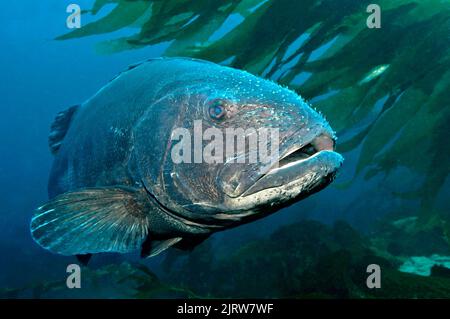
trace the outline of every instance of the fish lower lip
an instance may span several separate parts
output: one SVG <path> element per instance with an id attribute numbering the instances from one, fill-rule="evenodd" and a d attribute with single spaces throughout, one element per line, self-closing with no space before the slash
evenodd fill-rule
<path id="1" fill-rule="evenodd" d="M 293 161 L 281 166 L 277 166 L 273 167 L 259 178 L 242 196 L 247 196 L 268 188 L 275 188 L 303 178 L 308 175 L 314 174 L 318 177 L 320 176 L 324 177 L 330 174 L 335 173 L 342 164 L 343 160 L 342 155 L 330 150 L 322 150 L 306 158 Z"/>
<path id="2" fill-rule="evenodd" d="M 219 184 L 225 194 L 232 198 L 243 196 L 252 188 L 259 183 L 261 179 L 265 179 L 269 172 L 277 168 L 283 167 L 288 168 L 292 166 L 297 167 L 301 160 L 308 158 L 322 150 L 334 151 L 334 139 L 332 133 L 324 129 L 317 133 L 302 136 L 298 136 L 294 134 L 287 137 L 287 141 L 280 145 L 280 153 L 277 152 L 277 156 L 270 158 L 270 162 L 261 162 L 249 165 L 248 170 L 245 165 L 241 165 L 242 170 L 237 170 L 231 162 L 225 164 L 218 174 Z M 291 171 L 288 179 L 292 179 L 292 176 L 302 173 L 298 171 Z"/>

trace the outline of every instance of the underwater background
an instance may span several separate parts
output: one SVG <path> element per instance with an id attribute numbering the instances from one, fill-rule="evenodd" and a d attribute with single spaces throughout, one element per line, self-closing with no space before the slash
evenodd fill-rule
<path id="1" fill-rule="evenodd" d="M 381 10 L 381 28 L 368 29 L 366 7 L 374 1 L 354 0 L 163 0 L 111 0 L 43 1 L 23 0 L 2 3 L 0 13 L 1 63 L 0 172 L 0 298 L 196 298 L 209 297 L 340 298 L 450 298 L 450 149 L 448 145 L 450 116 L 450 0 L 377 0 Z M 78 261 L 74 258 L 54 255 L 40 248 L 30 239 L 29 224 L 33 210 L 47 200 L 47 180 L 52 161 L 47 141 L 50 126 L 56 113 L 86 100 L 118 73 L 136 62 L 158 56 L 192 56 L 239 68 L 278 82 L 295 90 L 326 116 L 339 137 L 337 149 L 347 160 L 334 183 L 321 192 L 261 220 L 216 234 L 189 253 L 171 250 L 151 259 L 140 259 L 138 254 L 94 256 L 88 267 L 82 269 L 82 289 L 67 289 L 65 282 L 67 265 Z M 77 3 L 83 11 L 80 29 L 69 30 L 66 25 L 67 5 Z M 379 264 L 382 272 L 381 289 L 369 289 L 366 284 L 368 264 Z"/>

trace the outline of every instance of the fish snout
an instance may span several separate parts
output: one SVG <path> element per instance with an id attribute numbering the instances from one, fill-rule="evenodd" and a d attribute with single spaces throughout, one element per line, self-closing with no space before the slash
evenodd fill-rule
<path id="1" fill-rule="evenodd" d="M 335 151 L 336 146 L 335 148 L 336 141 L 331 134 L 325 132 L 321 134 L 314 138 L 311 142 L 311 146 L 315 148 L 316 151 L 321 151 L 326 150 L 331 151 Z"/>

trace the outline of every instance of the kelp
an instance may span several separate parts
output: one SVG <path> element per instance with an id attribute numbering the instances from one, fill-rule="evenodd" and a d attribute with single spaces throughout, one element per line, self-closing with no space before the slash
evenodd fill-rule
<path id="1" fill-rule="evenodd" d="M 408 256 L 428 256 L 430 253 L 450 256 L 450 217 L 441 211 L 434 210 L 429 213 L 429 217 L 425 220 L 419 215 L 413 215 L 409 212 L 392 212 L 380 221 L 372 235 L 372 241 L 379 251 L 383 251 L 391 255 L 407 257 Z"/>
<path id="2" fill-rule="evenodd" d="M 450 113 L 450 0 L 380 0 L 376 2 L 381 8 L 381 29 L 369 29 L 366 24 L 368 0 L 96 0 L 83 14 L 92 16 L 94 21 L 57 38 L 63 40 L 110 34 L 110 39 L 97 43 L 99 53 L 111 54 L 163 43 L 168 44 L 165 56 L 190 56 L 236 67 L 278 82 L 295 90 L 326 116 L 339 137 L 338 150 L 349 156 L 358 156 L 353 178 L 341 186 L 348 186 L 356 179 L 394 178 L 400 169 L 415 182 L 406 184 L 394 194 L 398 197 L 420 201 L 420 211 L 403 208 L 386 214 L 367 238 L 342 221 L 330 226 L 312 221 L 304 221 L 280 228 L 268 237 L 247 241 L 235 251 L 214 244 L 210 238 L 187 255 L 169 252 L 162 266 L 167 272 L 162 276 L 157 276 L 143 263 L 112 264 L 98 269 L 82 268 L 83 289 L 68 289 L 64 280 L 34 283 L 20 288 L 0 289 L 0 298 L 87 298 L 91 297 L 124 298 L 274 297 L 281 298 L 450 298 L 450 269 L 435 264 L 427 277 L 399 271 L 409 260 L 428 264 L 435 254 L 447 260 L 450 253 L 450 211 L 435 207 L 436 199 L 448 179 L 450 158 L 448 147 Z M 380 264 L 382 271 L 382 289 L 368 289 L 366 266 L 371 263 Z"/>
<path id="3" fill-rule="evenodd" d="M 214 250 L 210 244 L 200 246 L 178 263 L 172 263 L 172 267 L 168 268 L 167 281 L 188 287 L 196 293 L 204 296 L 228 298 L 341 298 L 450 298 L 450 282 L 449 269 L 438 265 L 433 267 L 429 276 L 421 276 L 409 273 L 403 273 L 398 270 L 405 260 L 378 251 L 371 239 L 362 236 L 345 222 L 340 221 L 331 226 L 314 221 L 306 220 L 279 228 L 270 237 L 249 242 L 230 254 Z M 381 289 L 368 289 L 366 282 L 368 276 L 367 267 L 370 263 L 381 266 Z"/>
<path id="4" fill-rule="evenodd" d="M 116 6 L 107 16 L 60 37 L 66 39 L 94 35 L 126 28 L 138 28 L 134 35 L 109 40 L 99 45 L 100 51 L 110 53 L 166 42 L 170 44 L 164 55 L 197 57 L 241 68 L 277 81 L 298 91 L 328 118 L 340 137 L 338 147 L 341 152 L 359 152 L 355 176 L 363 174 L 366 179 L 381 175 L 387 176 L 399 168 L 406 168 L 417 177 L 417 184 L 406 187 L 398 196 L 420 199 L 423 213 L 431 211 L 436 197 L 449 175 L 450 152 L 444 150 L 449 136 L 450 105 L 450 1 L 432 0 L 381 0 L 377 2 L 381 9 L 381 29 L 369 29 L 366 25 L 367 7 L 372 1 L 266 0 L 97 0 L 88 12 L 95 15 L 108 3 Z"/>

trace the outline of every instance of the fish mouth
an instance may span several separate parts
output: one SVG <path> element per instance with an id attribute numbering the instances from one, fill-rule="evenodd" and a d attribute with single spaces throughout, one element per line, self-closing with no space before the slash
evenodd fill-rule
<path id="1" fill-rule="evenodd" d="M 278 190 L 288 194 L 300 193 L 306 191 L 311 192 L 315 188 L 321 188 L 324 184 L 328 184 L 333 178 L 336 172 L 343 163 L 343 158 L 339 153 L 335 152 L 335 140 L 328 134 L 322 133 L 305 144 L 295 144 L 287 149 L 272 166 L 265 171 L 255 182 L 253 185 L 242 194 L 243 198 L 270 189 L 280 188 Z"/>
<path id="2" fill-rule="evenodd" d="M 282 155 L 276 164 L 270 169 L 268 173 L 272 173 L 277 170 L 284 169 L 294 165 L 296 165 L 314 156 L 320 152 L 325 151 L 335 151 L 335 140 L 327 134 L 321 134 L 303 146 L 299 145 L 295 145 L 287 150 L 284 155 Z"/>

